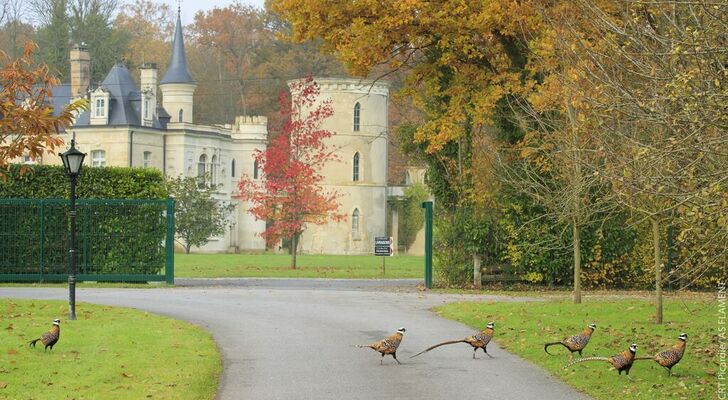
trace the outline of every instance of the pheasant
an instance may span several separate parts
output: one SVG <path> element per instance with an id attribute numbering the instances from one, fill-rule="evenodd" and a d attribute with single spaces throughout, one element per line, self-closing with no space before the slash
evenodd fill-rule
<path id="1" fill-rule="evenodd" d="M 574 336 L 568 337 L 560 341 L 547 343 L 544 346 L 544 350 L 547 354 L 554 355 L 548 352 L 548 347 L 555 345 L 562 345 L 570 351 L 570 356 L 572 356 L 574 352 L 578 352 L 581 357 L 582 355 L 582 351 L 587 345 L 590 339 L 592 334 L 596 328 L 596 324 L 592 323 L 579 334 Z"/>
<path id="2" fill-rule="evenodd" d="M 630 345 L 629 349 L 611 357 L 591 357 L 581 358 L 571 362 L 564 367 L 565 369 L 575 364 L 587 361 L 606 361 L 612 365 L 619 373 L 620 376 L 623 370 L 628 375 L 634 361 L 637 347 L 634 343 Z"/>
<path id="3" fill-rule="evenodd" d="M 443 342 L 430 347 L 423 351 L 411 357 L 413 358 L 441 346 L 458 343 L 466 343 L 470 345 L 474 348 L 473 353 L 473 359 L 475 359 L 475 355 L 478 349 L 481 347 L 487 356 L 492 357 L 487 351 L 487 346 L 494 334 L 494 322 L 489 322 L 484 330 L 476 334 L 463 339 Z"/>
<path id="4" fill-rule="evenodd" d="M 396 352 L 402 340 L 403 335 L 406 330 L 404 327 L 400 327 L 396 333 L 379 341 L 369 345 L 357 345 L 357 347 L 362 348 L 370 348 L 380 353 L 381 353 L 382 357 L 380 361 L 380 366 L 383 362 L 384 355 L 392 355 L 395 360 L 398 364 L 402 364 L 397 359 Z"/>
<path id="5" fill-rule="evenodd" d="M 686 346 L 687 334 L 681 333 L 678 338 L 680 340 L 670 349 L 662 351 L 653 356 L 639 357 L 634 360 L 653 360 L 660 365 L 668 369 L 668 376 L 671 376 L 671 368 L 680 362 L 684 354 Z"/>
<path id="6" fill-rule="evenodd" d="M 60 336 L 60 320 L 56 318 L 53 322 L 53 325 L 49 331 L 45 333 L 39 338 L 33 340 L 29 342 L 29 346 L 35 347 L 36 343 L 39 341 L 45 346 L 44 352 L 50 347 L 51 351 L 53 347 L 58 341 Z"/>

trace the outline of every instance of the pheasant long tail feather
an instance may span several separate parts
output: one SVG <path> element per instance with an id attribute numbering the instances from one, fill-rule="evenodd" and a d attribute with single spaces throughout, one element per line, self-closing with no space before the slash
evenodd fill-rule
<path id="1" fill-rule="evenodd" d="M 370 344 L 368 345 L 355 345 L 356 347 L 361 348 L 369 348 L 374 349 L 374 345 Z"/>
<path id="2" fill-rule="evenodd" d="M 640 357 L 636 357 L 635 356 L 634 361 L 641 360 L 653 360 L 656 358 L 653 356 L 644 356 Z"/>
<path id="3" fill-rule="evenodd" d="M 555 355 L 553 354 L 548 352 L 548 347 L 555 345 L 561 345 L 565 347 L 566 347 L 563 343 L 559 341 L 560 342 L 556 342 L 546 343 L 544 346 L 544 350 L 547 354 L 551 355 Z"/>
<path id="4" fill-rule="evenodd" d="M 605 361 L 609 362 L 609 358 L 607 357 L 584 357 L 586 358 L 581 358 L 573 361 L 568 364 L 564 367 L 565 369 L 575 364 L 587 361 Z"/>
<path id="5" fill-rule="evenodd" d="M 462 339 L 460 340 L 448 341 L 440 343 L 430 347 L 425 350 L 410 357 L 411 358 L 413 358 L 430 351 L 438 347 L 451 344 L 460 343 L 466 343 L 466 339 Z"/>
<path id="6" fill-rule="evenodd" d="M 32 340 L 28 342 L 29 346 L 30 348 L 30 346 L 35 347 L 36 343 L 41 340 L 39 337 L 38 339 Z"/>

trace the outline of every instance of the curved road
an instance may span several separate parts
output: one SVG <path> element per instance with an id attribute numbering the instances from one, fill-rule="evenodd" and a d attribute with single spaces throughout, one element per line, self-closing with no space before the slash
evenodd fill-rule
<path id="1" fill-rule="evenodd" d="M 196 323 L 211 331 L 224 357 L 224 370 L 217 399 L 411 399 L 415 400 L 446 399 L 558 400 L 587 398 L 531 364 L 502 350 L 495 344 L 489 345 L 489 351 L 495 358 L 489 359 L 479 352 L 479 359 L 473 360 L 471 347 L 464 345 L 445 346 L 413 360 L 408 357 L 430 345 L 444 340 L 465 337 L 473 332 L 468 327 L 436 316 L 429 308 L 446 302 L 469 299 L 474 297 L 424 293 L 392 286 L 387 280 L 376 284 L 342 280 L 330 285 L 317 280 L 241 280 L 236 286 L 225 282 L 186 282 L 194 287 L 154 289 L 80 289 L 77 294 L 77 301 L 133 307 Z M 402 365 L 397 365 L 389 356 L 380 367 L 380 355 L 371 350 L 355 348 L 354 344 L 367 344 L 392 333 L 400 326 L 407 327 L 407 332 L 398 353 Z M 0 288 L 0 297 L 48 299 L 66 299 L 67 290 L 53 288 Z M 492 296 L 477 296 L 483 300 L 518 301 L 523 299 Z M 204 283 L 216 286 L 198 286 Z"/>

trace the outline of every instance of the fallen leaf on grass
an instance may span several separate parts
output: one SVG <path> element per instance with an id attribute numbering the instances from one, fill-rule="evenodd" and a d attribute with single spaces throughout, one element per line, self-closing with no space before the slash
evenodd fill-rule
<path id="1" fill-rule="evenodd" d="M 123 374 L 122 372 L 122 376 L 126 378 L 132 378 L 133 376 L 132 374 L 128 374 L 124 372 Z"/>
<path id="2" fill-rule="evenodd" d="M 19 352 L 15 349 L 11 349 L 13 348 L 7 350 L 7 352 L 8 355 L 14 355 L 18 353 Z"/>
<path id="3" fill-rule="evenodd" d="M 9 385 L 5 382 L 0 382 L 0 389 L 3 389 L 7 387 Z"/>

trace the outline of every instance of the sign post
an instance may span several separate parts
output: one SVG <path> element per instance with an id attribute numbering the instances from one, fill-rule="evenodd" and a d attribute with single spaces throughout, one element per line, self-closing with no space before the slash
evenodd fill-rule
<path id="1" fill-rule="evenodd" d="M 375 256 L 382 256 L 382 274 L 384 275 L 386 272 L 386 262 L 385 264 L 386 257 L 392 256 L 393 252 L 392 237 L 375 237 Z"/>

